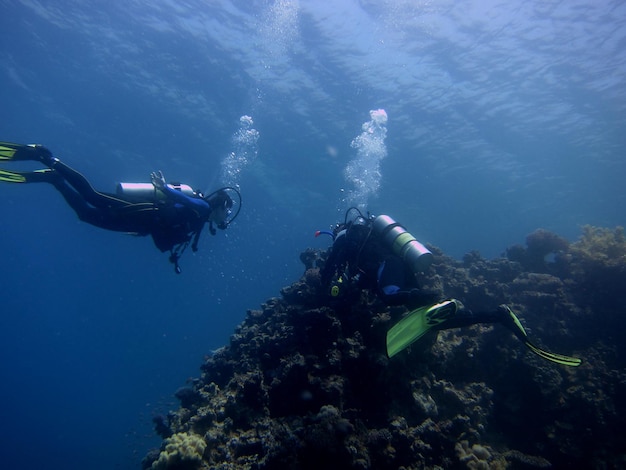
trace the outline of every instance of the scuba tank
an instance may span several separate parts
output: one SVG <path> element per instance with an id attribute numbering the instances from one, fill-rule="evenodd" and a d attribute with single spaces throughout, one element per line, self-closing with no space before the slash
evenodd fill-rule
<path id="1" fill-rule="evenodd" d="M 429 267 L 433 260 L 433 254 L 401 225 L 387 215 L 378 215 L 373 222 L 373 231 L 379 236 L 383 243 L 391 249 L 393 253 L 400 257 L 403 261 L 407 263 L 415 273 L 424 271 Z"/>
<path id="2" fill-rule="evenodd" d="M 165 199 L 165 194 L 161 191 L 156 189 L 152 183 L 127 183 L 123 182 L 117 184 L 116 190 L 116 194 L 121 197 L 129 198 L 134 200 L 149 201 L 151 202 Z M 176 190 L 180 191 L 189 196 L 193 196 L 196 194 L 191 187 L 185 184 L 169 183 L 166 185 Z"/>

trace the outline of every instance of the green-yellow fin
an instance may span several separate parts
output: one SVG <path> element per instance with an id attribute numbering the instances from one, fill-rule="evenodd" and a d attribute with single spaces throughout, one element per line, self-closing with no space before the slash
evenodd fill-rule
<path id="1" fill-rule="evenodd" d="M 511 310 L 507 305 L 508 312 L 510 316 L 513 321 L 515 326 L 519 331 L 522 335 L 523 337 L 527 337 L 527 334 L 523 326 L 518 318 Z"/>
<path id="2" fill-rule="evenodd" d="M 4 182 L 17 183 L 23 183 L 27 182 L 25 175 L 19 172 L 13 172 L 0 169 L 0 181 Z"/>
<path id="3" fill-rule="evenodd" d="M 28 160 L 36 161 L 41 160 L 42 156 L 49 154 L 48 150 L 36 144 L 22 144 L 0 141 L 0 161 L 21 160 L 19 161 Z"/>
<path id="4" fill-rule="evenodd" d="M 507 305 L 506 307 L 513 323 L 513 325 L 505 321 L 505 326 L 509 327 L 531 352 L 546 360 L 559 364 L 573 367 L 577 367 L 582 363 L 582 359 L 558 354 L 543 350 L 532 343 L 528 340 L 526 332 L 517 316 L 516 316 Z"/>
<path id="5" fill-rule="evenodd" d="M 387 355 L 390 358 L 400 352 L 425 335 L 429 330 L 452 317 L 456 313 L 458 306 L 455 300 L 446 300 L 430 306 L 421 307 L 412 311 L 389 330 L 386 336 L 386 341 Z"/>
<path id="6" fill-rule="evenodd" d="M 0 182 L 17 183 L 26 183 L 49 182 L 53 182 L 54 170 L 48 169 L 41 169 L 28 172 L 9 171 L 0 169 Z"/>
<path id="7" fill-rule="evenodd" d="M 4 142 L 0 142 L 0 160 L 9 160 L 13 159 L 14 155 L 17 150 L 17 148 L 12 144 Z"/>
<path id="8" fill-rule="evenodd" d="M 525 341 L 524 343 L 527 348 L 535 354 L 542 358 L 555 363 L 567 366 L 573 367 L 577 367 L 581 365 L 582 361 L 581 359 L 574 357 L 566 356 L 554 353 L 540 349 L 529 341 Z"/>

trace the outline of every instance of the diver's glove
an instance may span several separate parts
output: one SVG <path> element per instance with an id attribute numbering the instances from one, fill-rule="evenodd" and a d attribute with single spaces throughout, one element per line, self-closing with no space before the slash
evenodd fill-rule
<path id="1" fill-rule="evenodd" d="M 166 182 L 165 178 L 161 170 L 157 171 L 159 172 L 152 172 L 150 176 L 151 176 L 151 181 L 154 187 L 157 189 L 163 190 L 165 188 Z"/>

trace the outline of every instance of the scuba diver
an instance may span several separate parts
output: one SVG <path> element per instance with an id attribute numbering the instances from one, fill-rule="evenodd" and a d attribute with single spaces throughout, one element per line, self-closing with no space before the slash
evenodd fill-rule
<path id="1" fill-rule="evenodd" d="M 118 183 L 116 194 L 101 192 L 94 189 L 82 174 L 63 163 L 46 148 L 40 145 L 26 145 L 4 142 L 0 142 L 0 161 L 33 161 L 43 163 L 48 168 L 25 172 L 0 170 L 0 181 L 14 183 L 34 183 L 45 182 L 53 185 L 76 213 L 80 220 L 101 228 L 142 236 L 151 235 L 156 246 L 162 252 L 170 252 L 169 261 L 174 264 L 175 272 L 180 273 L 179 259 L 190 243 L 194 253 L 198 248 L 199 238 L 205 224 L 209 223 L 209 230 L 212 235 L 216 234 L 216 227 L 224 231 L 238 214 L 241 207 L 241 196 L 235 188 L 224 187 L 206 196 L 186 185 L 167 183 L 161 171 L 151 174 L 151 183 Z M 237 212 L 232 216 L 233 200 L 228 192 L 236 194 L 238 202 Z"/>
<path id="2" fill-rule="evenodd" d="M 332 298 L 338 299 L 344 297 L 356 288 L 372 290 L 386 305 L 405 305 L 411 311 L 387 332 L 386 343 L 388 358 L 392 357 L 422 337 L 428 332 L 468 326 L 480 323 L 500 323 L 512 331 L 530 351 L 545 359 L 559 364 L 576 367 L 582 363 L 580 359 L 553 353 L 540 349 L 530 341 L 526 332 L 518 318 L 507 305 L 500 305 L 495 311 L 475 312 L 465 308 L 459 300 L 453 299 L 438 300 L 437 294 L 419 289 L 416 274 L 427 270 L 434 259 L 432 253 L 401 225 L 387 215 L 365 217 L 357 207 L 347 209 L 344 222 L 336 225 L 333 231 L 316 231 L 315 236 L 325 234 L 332 237 L 333 244 L 320 272 L 322 286 L 327 290 Z M 357 212 L 353 220 L 347 220 L 352 212 Z"/>

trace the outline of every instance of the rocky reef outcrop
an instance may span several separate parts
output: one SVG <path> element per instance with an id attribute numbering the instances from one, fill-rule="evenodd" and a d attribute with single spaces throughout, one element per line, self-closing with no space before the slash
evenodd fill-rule
<path id="1" fill-rule="evenodd" d="M 385 306 L 365 291 L 333 304 L 321 288 L 318 269 L 325 255 L 308 249 L 301 257 L 307 268 L 302 278 L 255 310 L 250 310 L 231 338 L 230 344 L 206 359 L 200 376 L 176 393 L 181 408 L 155 420 L 156 430 L 163 438 L 163 446 L 143 458 L 144 469 L 294 469 L 551 468 L 617 468 L 626 466 L 626 434 L 621 431 L 626 409 L 625 340 L 626 320 L 621 302 L 626 284 L 626 242 L 623 230 L 585 227 L 582 237 L 574 244 L 542 229 L 528 236 L 526 245 L 509 248 L 503 257 L 487 261 L 474 251 L 458 262 L 431 246 L 436 262 L 422 280 L 424 287 L 458 299 L 473 310 L 488 310 L 507 302 L 520 317 L 533 341 L 553 351 L 582 357 L 585 363 L 574 369 L 549 363 L 529 353 L 509 331 L 498 325 L 482 325 L 430 334 L 390 360 L 385 355 L 385 332 L 406 313 L 404 308 Z"/>

